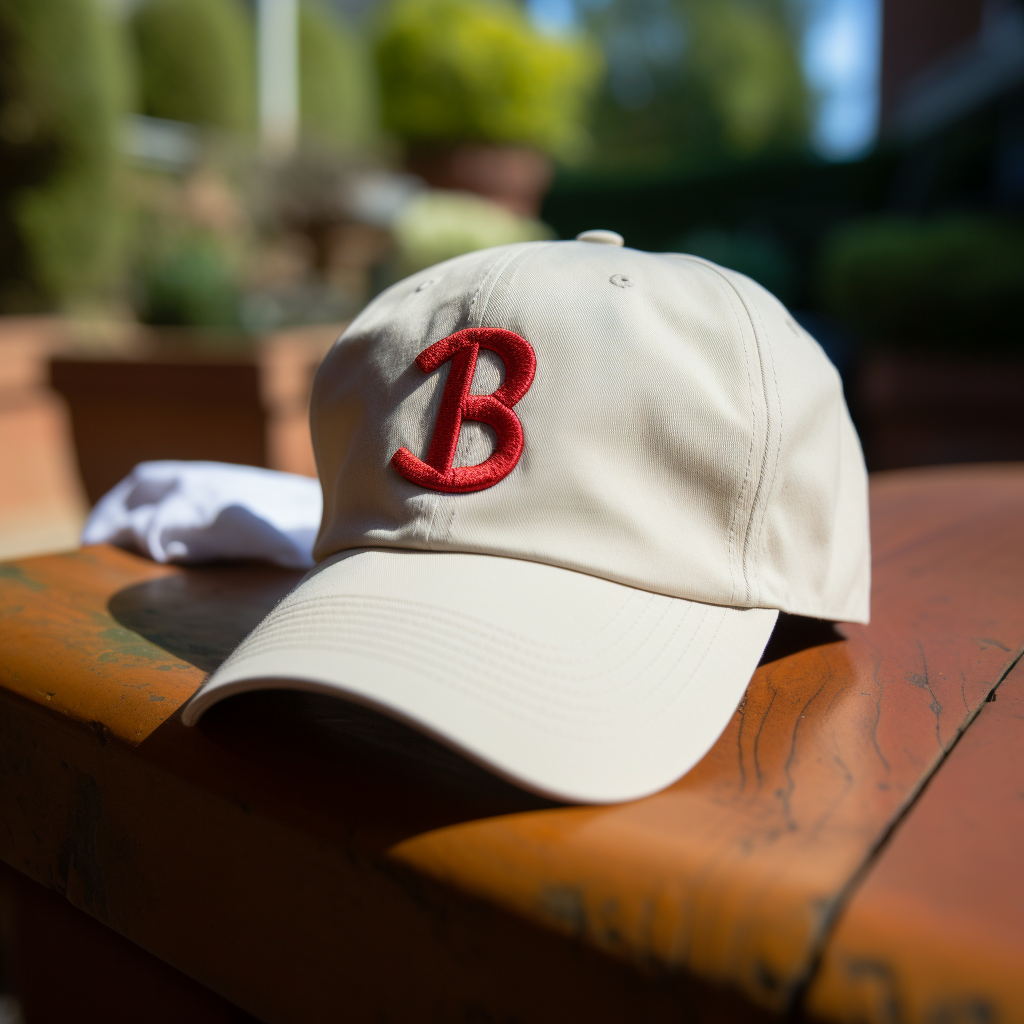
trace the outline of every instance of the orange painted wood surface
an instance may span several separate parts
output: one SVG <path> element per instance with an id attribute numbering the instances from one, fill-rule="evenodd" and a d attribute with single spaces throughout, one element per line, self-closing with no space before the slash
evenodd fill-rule
<path id="1" fill-rule="evenodd" d="M 584 1011 L 594 1020 L 651 1019 L 753 1020 L 799 1006 L 824 953 L 827 971 L 830 931 L 859 874 L 1015 658 L 1024 635 L 1024 466 L 893 473 L 873 480 L 874 591 L 872 625 L 832 627 L 802 620 L 784 621 L 730 726 L 702 763 L 680 782 L 650 799 L 607 808 L 557 807 L 518 791 L 396 724 L 329 698 L 271 692 L 235 698 L 212 710 L 197 731 L 184 729 L 175 713 L 196 685 L 294 581 L 294 574 L 248 566 L 185 570 L 159 566 L 105 547 L 0 568 L 0 857 L 268 1022 L 333 1019 L 346 1007 L 354 1019 L 456 1019 L 487 1012 L 495 1019 L 562 1020 Z M 851 1020 L 817 997 L 814 1006 L 828 1019 Z"/>
<path id="2" fill-rule="evenodd" d="M 970 1021 L 1018 1024 L 1024 1020 L 1024 662 L 1018 662 L 968 729 L 873 864 L 841 914 L 808 997 L 809 1008 L 820 1018 L 851 1023 Z"/>
<path id="3" fill-rule="evenodd" d="M 420 871 L 573 934 L 610 952 L 740 989 L 759 1005 L 783 1010 L 800 994 L 848 884 L 974 712 L 1014 661 L 1024 639 L 1024 471 L 985 468 L 897 474 L 875 478 L 872 489 L 874 569 L 871 625 L 839 627 L 840 636 L 760 666 L 743 705 L 715 747 L 686 778 L 653 798 L 612 808 L 574 809 L 464 824 L 402 843 L 393 854 Z"/>
<path id="4" fill-rule="evenodd" d="M 131 744 L 143 741 L 194 693 L 209 670 L 247 633 L 256 618 L 301 575 L 267 568 L 245 567 L 245 590 L 231 589 L 231 572 L 198 570 L 188 574 L 113 548 L 98 547 L 67 554 L 40 557 L 0 566 L 0 639 L 0 679 L 4 688 Z M 175 619 L 158 612 L 152 622 L 123 624 L 116 618 L 120 604 L 131 603 L 133 588 L 148 587 L 178 596 Z M 179 629 L 186 657 L 175 657 L 159 644 L 161 630 Z M 210 616 L 210 601 L 201 609 L 189 606 L 205 583 L 214 601 L 219 592 L 230 598 Z M 271 598 L 261 600 L 263 588 L 269 586 Z M 158 642 L 147 639 L 147 625 Z"/>

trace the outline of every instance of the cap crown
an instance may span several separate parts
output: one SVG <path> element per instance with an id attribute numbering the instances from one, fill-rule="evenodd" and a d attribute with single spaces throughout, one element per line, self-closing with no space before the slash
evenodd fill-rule
<path id="1" fill-rule="evenodd" d="M 769 293 L 748 278 L 695 257 L 650 253 L 577 241 L 516 244 L 459 257 L 402 281 L 374 300 L 339 339 L 317 373 L 311 415 L 314 449 L 324 493 L 324 518 L 314 553 L 317 560 L 353 547 L 387 547 L 482 553 L 549 563 L 650 591 L 712 604 L 770 608 L 829 619 L 867 621 L 869 587 L 867 484 L 861 449 L 843 399 L 840 377 L 820 348 Z M 495 484 L 469 493 L 446 493 L 415 484 L 400 474 L 390 460 L 400 448 L 427 460 L 451 362 L 425 374 L 415 361 L 430 345 L 470 326 L 499 328 L 527 339 L 536 356 L 535 376 L 514 408 L 522 427 L 522 454 L 514 469 Z M 494 433 L 481 422 L 463 420 L 454 465 L 482 464 L 494 449 Z M 481 348 L 470 392 L 488 395 L 503 383 L 506 367 L 496 354 Z"/>

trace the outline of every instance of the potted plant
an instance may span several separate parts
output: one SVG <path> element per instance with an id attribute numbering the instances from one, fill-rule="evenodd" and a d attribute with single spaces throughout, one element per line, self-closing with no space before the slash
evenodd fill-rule
<path id="1" fill-rule="evenodd" d="M 383 124 L 406 145 L 408 168 L 435 187 L 476 192 L 526 217 L 536 216 L 552 177 L 551 156 L 570 157 L 585 147 L 584 112 L 602 66 L 597 51 L 582 38 L 554 39 L 532 27 L 521 7 L 510 0 L 396 0 L 381 27 L 376 46 Z"/>
<path id="2" fill-rule="evenodd" d="M 67 350 L 51 360 L 51 384 L 68 403 L 81 476 L 90 502 L 98 499 L 138 462 L 151 459 L 198 459 L 250 464 L 315 474 L 308 430 L 308 402 L 315 367 L 342 328 L 337 322 L 312 324 L 286 330 L 267 329 L 246 320 L 245 289 L 259 250 L 253 229 L 225 175 L 214 166 L 202 166 L 180 179 L 136 176 L 137 247 L 133 291 L 140 322 L 129 339 L 113 350 Z"/>
<path id="3" fill-rule="evenodd" d="M 118 139 L 129 98 L 126 49 L 114 17 L 92 0 L 0 0 L 0 315 L 0 523 L 0 558 L 75 545 L 86 507 L 70 447 L 67 411 L 59 398 L 46 388 L 46 366 L 50 356 L 69 345 L 69 312 L 92 322 L 114 305 L 124 265 L 125 214 Z"/>
<path id="4" fill-rule="evenodd" d="M 130 296 L 139 325 L 118 349 L 65 351 L 51 362 L 51 383 L 68 402 L 83 482 L 90 501 L 96 499 L 142 459 L 218 459 L 315 474 L 308 428 L 308 399 L 315 367 L 365 294 L 358 294 L 366 245 L 354 256 L 335 239 L 349 226 L 314 217 L 308 222 L 285 216 L 279 193 L 295 183 L 294 166 L 262 165 L 255 151 L 254 31 L 245 0 L 144 0 L 129 7 L 128 34 L 135 46 L 141 113 L 185 129 L 196 144 L 190 158 L 177 162 L 142 161 L 127 172 L 124 193 L 132 213 Z M 375 83 L 368 51 L 323 2 L 302 0 L 299 22 L 302 149 L 296 167 L 312 152 L 343 176 L 345 161 L 374 144 Z M 318 197 L 317 211 L 330 205 L 331 188 Z M 294 207 L 304 193 L 291 187 L 288 195 Z"/>

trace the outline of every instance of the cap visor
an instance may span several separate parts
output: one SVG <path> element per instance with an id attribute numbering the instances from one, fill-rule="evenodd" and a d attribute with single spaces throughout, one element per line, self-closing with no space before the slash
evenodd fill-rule
<path id="1" fill-rule="evenodd" d="M 327 693 L 368 705 L 408 723 L 522 787 L 565 802 L 607 803 L 633 799 L 661 790 L 687 772 L 710 749 L 736 709 L 775 625 L 776 610 L 736 609 L 672 598 L 545 564 L 485 555 L 367 549 L 342 553 L 319 566 L 276 607 L 209 680 L 183 711 L 184 724 L 193 725 L 208 707 L 229 696 L 259 689 L 300 689 Z"/>

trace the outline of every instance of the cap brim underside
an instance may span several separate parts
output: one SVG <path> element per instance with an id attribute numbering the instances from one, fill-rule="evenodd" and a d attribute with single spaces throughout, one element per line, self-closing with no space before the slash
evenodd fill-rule
<path id="1" fill-rule="evenodd" d="M 406 721 L 516 784 L 561 801 L 601 803 L 633 799 L 660 790 L 688 771 L 715 742 L 736 708 L 775 625 L 776 610 L 736 609 L 666 597 L 546 564 L 484 555 L 366 549 L 337 555 L 320 566 L 283 600 L 211 678 L 186 708 L 182 719 L 190 726 L 213 704 L 233 694 L 269 688 L 314 690 L 354 700 Z"/>

